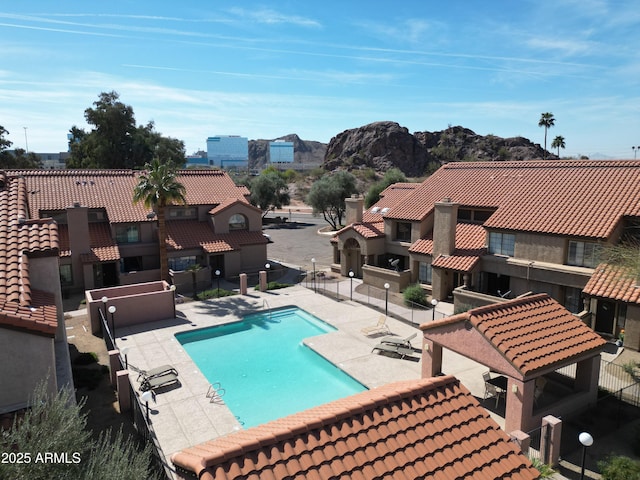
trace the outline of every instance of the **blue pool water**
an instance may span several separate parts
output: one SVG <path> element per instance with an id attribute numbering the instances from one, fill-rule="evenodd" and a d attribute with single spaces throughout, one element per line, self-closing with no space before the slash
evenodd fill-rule
<path id="1" fill-rule="evenodd" d="M 330 332 L 336 329 L 297 307 L 288 307 L 249 315 L 240 322 L 188 332 L 178 333 L 176 337 L 210 383 L 219 382 L 225 390 L 223 400 L 245 428 L 263 423 L 366 390 L 364 386 L 301 343 L 303 339 Z"/>

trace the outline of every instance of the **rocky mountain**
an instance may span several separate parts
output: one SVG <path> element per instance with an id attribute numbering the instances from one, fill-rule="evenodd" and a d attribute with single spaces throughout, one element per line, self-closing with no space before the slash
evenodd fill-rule
<path id="1" fill-rule="evenodd" d="M 421 176 L 442 164 L 453 161 L 497 161 L 535 159 L 543 157 L 543 148 L 523 137 L 503 138 L 494 135 L 480 136 L 471 130 L 459 126 L 451 127 L 439 132 L 416 132 L 412 134 L 405 128 L 394 122 L 385 121 L 372 123 L 358 128 L 347 130 L 335 136 L 328 144 L 325 157 L 324 168 L 330 170 L 337 168 L 372 168 L 381 173 L 393 167 L 398 168 L 409 177 Z M 554 154 L 548 153 L 546 158 L 557 158 Z"/>
<path id="2" fill-rule="evenodd" d="M 294 163 L 307 166 L 320 167 L 324 159 L 327 145 L 323 143 L 315 141 L 302 140 L 295 134 L 289 134 L 276 139 L 268 140 L 261 139 L 257 140 L 251 140 L 248 142 L 249 152 L 249 168 L 259 170 L 265 167 L 268 163 L 269 147 L 269 142 L 276 140 L 281 140 L 293 142 L 294 146 Z"/>

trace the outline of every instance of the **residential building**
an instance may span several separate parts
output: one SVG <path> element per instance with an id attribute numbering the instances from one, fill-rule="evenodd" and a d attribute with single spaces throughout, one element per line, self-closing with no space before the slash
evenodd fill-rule
<path id="1" fill-rule="evenodd" d="M 463 478 L 510 478 L 533 479 L 540 475 L 528 459 L 499 427 L 464 386 L 451 375 L 392 383 L 261 425 L 185 449 L 172 456 L 178 478 L 188 479 L 303 478 L 327 479 L 332 478 L 366 479 L 381 478 L 407 479 L 424 478 L 442 479 Z"/>
<path id="2" fill-rule="evenodd" d="M 133 204 L 133 191 L 138 182 L 139 172 L 128 170 L 25 170 L 6 173 L 24 179 L 29 217 L 35 220 L 50 219 L 56 220 L 59 239 L 59 276 L 63 293 L 160 280 L 157 213 L 146 209 L 142 203 Z M 248 202 L 249 189 L 236 186 L 230 177 L 222 170 L 180 170 L 177 178 L 186 188 L 186 204 L 169 206 L 166 211 L 167 246 L 169 265 L 178 288 L 191 290 L 191 275 L 179 273 L 196 263 L 204 267 L 198 274 L 198 284 L 209 286 L 216 270 L 224 278 L 257 271 L 265 265 L 267 240 L 262 233 L 261 211 Z"/>
<path id="3" fill-rule="evenodd" d="M 284 163 L 285 164 L 289 164 L 294 162 L 294 143 L 282 140 L 276 140 L 269 143 L 269 160 L 271 163 L 278 164 Z"/>
<path id="4" fill-rule="evenodd" d="M 58 264 L 59 238 L 57 224 L 50 218 L 34 218 L 29 216 L 29 199 L 33 195 L 24 176 L 0 172 L 0 270 L 0 384 L 0 414 L 16 411 L 27 407 L 37 385 L 44 384 L 47 391 L 52 393 L 61 388 L 73 386 L 63 312 Z"/>
<path id="5" fill-rule="evenodd" d="M 207 157 L 209 162 L 209 166 L 213 166 L 225 169 L 235 168 L 244 169 L 248 168 L 248 138 L 234 135 L 219 135 L 207 138 Z"/>
<path id="6" fill-rule="evenodd" d="M 640 161 L 621 161 L 555 160 L 549 161 L 501 162 L 459 162 L 446 164 L 419 185 L 395 184 L 384 191 L 379 202 L 363 214 L 361 198 L 347 200 L 348 225 L 332 239 L 335 269 L 345 275 L 351 270 L 367 283 L 380 287 L 387 282 L 393 291 L 401 291 L 410 284 L 419 283 L 434 299 L 454 301 L 458 310 L 494 302 L 496 297 L 511 298 L 530 292 L 547 293 L 601 334 L 615 338 L 625 328 L 625 345 L 637 350 L 640 346 L 640 311 L 637 295 L 625 294 L 614 288 L 585 288 L 599 268 L 599 252 L 634 232 L 640 218 Z"/>

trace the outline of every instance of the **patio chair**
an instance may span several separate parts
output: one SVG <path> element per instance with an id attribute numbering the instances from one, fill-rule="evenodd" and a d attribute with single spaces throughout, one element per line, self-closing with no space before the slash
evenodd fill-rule
<path id="1" fill-rule="evenodd" d="M 178 372 L 173 366 L 169 365 L 164 365 L 147 370 L 140 369 L 133 366 L 134 365 L 129 364 L 128 368 L 138 373 L 137 379 L 139 382 L 141 378 L 150 378 L 163 375 L 169 373 L 176 374 L 174 375 L 178 376 Z"/>
<path id="2" fill-rule="evenodd" d="M 152 390 L 179 382 L 178 377 L 176 373 L 166 373 L 164 374 L 151 377 L 147 377 L 143 379 L 140 386 L 140 390 L 143 391 Z"/>
<path id="3" fill-rule="evenodd" d="M 412 356 L 414 352 L 413 348 L 408 347 L 404 345 L 398 344 L 380 343 L 373 347 L 372 352 L 378 350 L 378 353 L 383 352 L 387 352 L 391 353 L 396 354 L 403 360 L 406 355 Z"/>
<path id="4" fill-rule="evenodd" d="M 378 320 L 377 324 L 364 328 L 360 331 L 367 336 L 372 334 L 382 332 L 391 333 L 386 323 L 387 318 L 385 315 L 381 315 Z"/>
<path id="5" fill-rule="evenodd" d="M 496 401 L 495 407 L 497 409 L 500 397 L 505 397 L 506 392 L 500 389 L 494 385 L 485 381 L 485 388 L 484 401 L 488 398 L 495 397 Z"/>
<path id="6" fill-rule="evenodd" d="M 387 336 L 381 339 L 381 343 L 385 343 L 393 345 L 400 345 L 408 347 L 411 347 L 411 340 L 417 336 L 417 332 L 414 333 L 404 338 L 400 338 L 393 336 Z"/>
<path id="7" fill-rule="evenodd" d="M 483 374 L 482 374 L 484 382 L 487 382 L 491 380 L 492 378 L 491 374 L 488 370 L 487 372 L 483 372 Z"/>

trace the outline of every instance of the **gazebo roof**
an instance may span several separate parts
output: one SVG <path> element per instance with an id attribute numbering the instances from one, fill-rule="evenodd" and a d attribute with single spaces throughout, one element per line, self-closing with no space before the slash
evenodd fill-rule
<path id="1" fill-rule="evenodd" d="M 421 325 L 426 337 L 446 348 L 484 364 L 492 369 L 520 379 L 535 377 L 543 372 L 559 368 L 599 354 L 607 343 L 579 319 L 546 294 L 538 294 L 472 309 L 466 312 Z"/>

